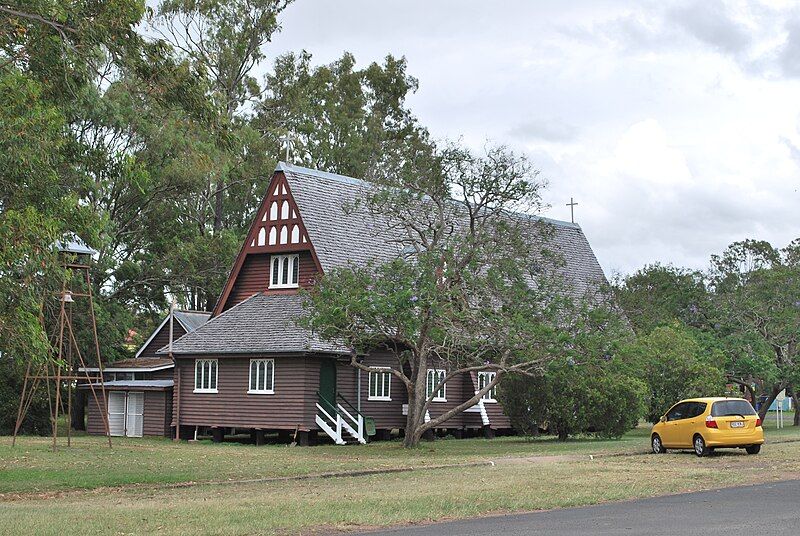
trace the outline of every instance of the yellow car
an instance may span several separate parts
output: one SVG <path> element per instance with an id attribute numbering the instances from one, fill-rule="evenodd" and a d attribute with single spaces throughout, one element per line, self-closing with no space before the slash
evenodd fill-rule
<path id="1" fill-rule="evenodd" d="M 711 454 L 715 448 L 744 448 L 748 454 L 758 454 L 764 441 L 762 422 L 749 402 L 740 398 L 698 398 L 684 400 L 671 407 L 658 423 L 653 426 L 651 434 L 651 445 L 654 453 L 665 453 L 669 448 L 680 449 L 693 449 L 698 456 L 705 456 Z"/>

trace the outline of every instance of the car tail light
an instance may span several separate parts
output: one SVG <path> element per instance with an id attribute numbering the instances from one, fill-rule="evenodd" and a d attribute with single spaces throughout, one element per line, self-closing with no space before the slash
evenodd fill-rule
<path id="1" fill-rule="evenodd" d="M 758 427 L 762 426 L 762 420 L 759 416 L 756 421 L 756 427 Z"/>
<path id="2" fill-rule="evenodd" d="M 717 429 L 718 427 L 716 420 L 711 416 L 709 415 L 706 419 L 705 424 L 707 428 L 713 428 Z"/>

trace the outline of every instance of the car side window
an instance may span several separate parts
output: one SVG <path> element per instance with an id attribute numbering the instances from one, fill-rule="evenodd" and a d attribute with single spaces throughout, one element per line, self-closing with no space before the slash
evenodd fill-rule
<path id="1" fill-rule="evenodd" d="M 688 417 L 686 415 L 688 407 L 688 403 L 680 403 L 672 408 L 667 415 L 667 421 L 673 421 L 683 419 Z"/>
<path id="2" fill-rule="evenodd" d="M 693 418 L 701 415 L 705 412 L 707 405 L 706 403 L 698 402 L 694 403 L 693 404 L 693 409 L 691 417 Z"/>

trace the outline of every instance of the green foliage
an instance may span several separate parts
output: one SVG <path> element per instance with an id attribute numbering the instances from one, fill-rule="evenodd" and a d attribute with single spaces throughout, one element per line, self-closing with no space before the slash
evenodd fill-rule
<path id="1" fill-rule="evenodd" d="M 714 308 L 705 284 L 705 278 L 702 273 L 675 267 L 655 264 L 649 265 L 626 277 L 618 278 L 615 282 L 615 292 L 617 301 L 631 322 L 637 333 L 646 334 L 656 327 L 670 325 L 676 321 L 697 328 L 708 328 Z"/>
<path id="2" fill-rule="evenodd" d="M 656 423 L 670 406 L 682 399 L 703 396 L 719 396 L 724 394 L 725 384 L 725 377 L 721 368 L 724 358 L 720 353 L 710 355 L 704 351 L 688 328 L 676 324 L 657 328 L 628 347 L 625 351 L 628 360 L 636 365 L 641 371 L 641 378 L 646 382 L 648 389 L 646 417 L 649 422 Z"/>
<path id="3" fill-rule="evenodd" d="M 25 371 L 24 365 L 8 356 L 0 355 L 0 435 L 8 436 L 13 433 L 16 422 Z M 50 412 L 46 392 L 40 390 L 31 402 L 27 416 L 20 429 L 20 434 L 41 435 L 47 435 L 51 430 Z"/>
<path id="4" fill-rule="evenodd" d="M 288 132 L 293 136 L 293 161 L 307 166 L 361 178 L 368 176 L 372 165 L 381 158 L 384 151 L 401 152 L 427 139 L 427 133 L 417 122 L 404 102 L 418 87 L 417 80 L 407 74 L 407 62 L 387 55 L 383 65 L 373 63 L 363 69 L 356 69 L 356 61 L 352 54 L 346 53 L 338 60 L 328 65 L 312 67 L 310 54 L 304 51 L 300 54 L 285 54 L 276 60 L 273 73 L 267 76 L 267 92 L 259 107 L 258 128 L 271 136 L 275 148 L 281 147 L 278 140 Z"/>
<path id="5" fill-rule="evenodd" d="M 542 376 L 532 377 L 515 374 L 505 379 L 499 393 L 500 400 L 515 429 L 527 435 L 536 435 L 540 427 L 564 440 L 571 436 L 582 434 L 592 434 L 601 437 L 619 437 L 636 426 L 646 407 L 645 401 L 647 392 L 646 386 L 642 381 L 619 372 L 615 363 L 596 360 L 591 363 L 577 364 L 570 360 L 551 363 Z"/>

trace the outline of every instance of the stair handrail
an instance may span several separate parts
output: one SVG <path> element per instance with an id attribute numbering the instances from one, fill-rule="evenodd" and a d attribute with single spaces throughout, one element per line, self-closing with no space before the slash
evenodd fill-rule
<path id="1" fill-rule="evenodd" d="M 362 419 L 366 417 L 344 397 L 339 393 L 337 393 L 337 398 L 341 399 L 354 413 L 362 417 Z"/>
<path id="2" fill-rule="evenodd" d="M 337 403 L 341 408 L 341 413 L 344 413 L 352 422 L 355 426 L 356 432 L 360 440 L 364 442 L 365 436 L 364 424 L 365 422 L 365 416 L 357 409 L 344 397 L 339 393 L 337 393 L 337 398 L 340 399 L 355 413 L 356 417 L 350 414 L 345 407 Z"/>
<path id="3" fill-rule="evenodd" d="M 326 409 L 331 411 L 331 415 L 339 416 L 339 411 L 335 404 L 330 401 L 326 398 L 318 391 L 316 393 L 318 397 L 318 401 L 322 403 L 326 408 Z"/>

